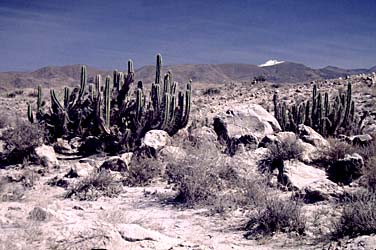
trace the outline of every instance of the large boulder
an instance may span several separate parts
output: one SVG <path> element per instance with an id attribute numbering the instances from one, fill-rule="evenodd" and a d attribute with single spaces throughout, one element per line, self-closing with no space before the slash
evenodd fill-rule
<path id="1" fill-rule="evenodd" d="M 322 136 L 313 129 L 311 127 L 301 124 L 298 127 L 299 134 L 299 138 L 300 138 L 305 142 L 313 145 L 320 148 L 328 148 L 329 146 L 329 142 Z"/>
<path id="2" fill-rule="evenodd" d="M 231 107 L 226 112 L 222 112 L 216 115 L 214 119 L 214 129 L 220 142 L 229 144 L 233 148 L 239 144 L 249 145 L 254 144 L 253 149 L 257 147 L 259 141 L 267 135 L 269 135 L 282 130 L 275 117 L 259 105 L 255 104 L 243 104 Z"/>
<path id="3" fill-rule="evenodd" d="M 305 164 L 299 161 L 295 160 L 284 161 L 284 166 L 280 170 L 278 176 L 278 180 L 282 185 L 286 185 L 288 187 L 292 190 L 298 191 L 297 193 L 308 203 L 313 203 L 319 201 L 327 200 L 333 197 L 338 197 L 343 195 L 343 189 L 333 182 L 328 179 L 325 171 Z"/>
<path id="4" fill-rule="evenodd" d="M 219 137 L 224 139 L 229 138 L 240 137 L 246 135 L 252 134 L 258 137 L 258 139 L 262 139 L 265 135 L 270 134 L 281 131 L 281 128 L 278 122 L 275 117 L 259 105 L 255 104 L 244 104 L 231 107 L 225 112 L 219 113 L 214 119 L 214 128 L 216 132 Z"/>
<path id="5" fill-rule="evenodd" d="M 351 183 L 354 180 L 358 179 L 362 174 L 362 170 L 364 166 L 364 162 L 362 156 L 356 153 L 352 154 L 353 155 L 346 154 L 344 158 L 342 159 L 337 160 L 330 165 L 327 171 L 330 179 L 335 182 L 340 183 L 347 185 Z"/>
<path id="6" fill-rule="evenodd" d="M 51 167 L 59 164 L 53 147 L 52 146 L 48 146 L 43 144 L 43 145 L 36 147 L 35 150 L 36 161 L 46 167 Z"/>
<path id="7" fill-rule="evenodd" d="M 166 131 L 160 130 L 149 130 L 145 135 L 142 142 L 142 145 L 148 148 L 150 148 L 156 151 L 158 151 L 164 147 L 171 144 L 171 138 Z"/>

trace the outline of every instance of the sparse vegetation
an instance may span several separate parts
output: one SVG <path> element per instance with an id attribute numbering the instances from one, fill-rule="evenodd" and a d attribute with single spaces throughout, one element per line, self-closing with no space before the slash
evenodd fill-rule
<path id="1" fill-rule="evenodd" d="M 110 84 L 111 76 L 106 76 L 104 89 L 102 90 L 100 74 L 95 79 L 95 85 L 91 84 L 87 87 L 87 73 L 86 66 L 82 66 L 80 87 L 71 91 L 68 87 L 64 87 L 64 98 L 62 103 L 54 90 L 50 90 L 51 108 L 45 113 L 42 98 L 42 87 L 38 86 L 36 115 L 34 120 L 34 113 L 32 107 L 29 103 L 27 112 L 28 118 L 31 123 L 37 122 L 48 131 L 49 138 L 52 142 L 61 137 L 71 138 L 78 136 L 84 138 L 94 136 L 104 142 L 104 151 L 115 152 L 134 149 L 148 130 L 155 129 L 166 130 L 171 136 L 187 125 L 189 117 L 191 101 L 191 82 L 187 82 L 185 93 L 178 91 L 177 83 L 172 80 L 172 75 L 169 71 L 165 76 L 161 76 L 162 62 L 161 54 L 157 56 L 155 81 L 152 85 L 150 96 L 146 95 L 141 80 L 137 84 L 137 88 L 133 89 L 134 77 L 133 61 L 128 60 L 128 73 L 114 71 L 111 88 Z"/>
<path id="2" fill-rule="evenodd" d="M 275 93 L 273 99 L 275 116 L 281 126 L 283 131 L 289 131 L 298 132 L 298 124 L 304 124 L 311 127 L 323 136 L 336 136 L 340 134 L 345 134 L 349 135 L 354 134 L 359 134 L 363 131 L 364 127 L 363 123 L 369 112 L 364 112 L 362 116 L 358 117 L 355 112 L 356 106 L 355 102 L 352 99 L 352 85 L 349 81 L 347 91 L 348 92 L 340 91 L 334 102 L 330 102 L 330 98 L 328 92 L 323 95 L 317 90 L 317 85 L 314 85 L 313 88 L 311 100 L 295 104 L 291 106 L 287 106 L 286 102 L 280 103 L 278 93 Z"/>
<path id="3" fill-rule="evenodd" d="M 1 165 L 13 164 L 22 163 L 30 157 L 32 152 L 34 148 L 40 145 L 44 142 L 45 135 L 43 130 L 36 124 L 31 124 L 24 121 L 18 120 L 15 128 L 11 128 L 4 132 L 1 139 L 5 142 L 5 152 L 2 153 L 0 164 Z"/>
<path id="4" fill-rule="evenodd" d="M 161 164 L 154 158 L 149 157 L 145 156 L 135 156 L 137 157 L 132 157 L 132 160 L 130 166 L 131 166 L 127 174 L 127 176 L 124 180 L 123 183 L 128 186 L 144 186 L 148 184 L 150 184 L 150 182 L 161 174 Z"/>
<path id="5" fill-rule="evenodd" d="M 343 206 L 343 210 L 339 221 L 334 224 L 335 228 L 331 236 L 335 239 L 341 238 L 345 236 L 354 237 L 361 235 L 367 235 L 372 234 L 376 232 L 376 193 L 372 191 L 366 191 L 362 192 L 359 192 L 352 195 L 346 200 Z"/>
<path id="6" fill-rule="evenodd" d="M 87 177 L 79 181 L 70 188 L 65 195 L 65 198 L 72 198 L 80 200 L 87 200 L 92 201 L 97 200 L 100 196 L 112 197 L 116 197 L 122 190 L 122 186 L 120 181 L 115 180 L 111 173 L 104 170 L 99 172 L 94 172 Z"/>
<path id="7" fill-rule="evenodd" d="M 283 168 L 283 162 L 287 160 L 296 159 L 300 159 L 302 152 L 302 147 L 298 144 L 297 140 L 284 140 L 286 141 L 272 143 L 268 146 L 269 152 L 266 157 L 265 157 L 258 162 L 259 169 L 264 173 L 268 172 L 272 172 L 276 169 L 280 169 Z"/>
<path id="8" fill-rule="evenodd" d="M 263 206 L 257 207 L 254 214 L 249 221 L 246 226 L 247 232 L 246 236 L 250 238 L 257 238 L 260 236 L 270 235 L 277 232 L 282 232 L 286 233 L 291 232 L 295 232 L 301 235 L 304 233 L 305 227 L 305 219 L 302 213 L 301 209 L 301 205 L 298 201 L 290 200 L 283 200 L 280 198 L 268 198 Z"/>

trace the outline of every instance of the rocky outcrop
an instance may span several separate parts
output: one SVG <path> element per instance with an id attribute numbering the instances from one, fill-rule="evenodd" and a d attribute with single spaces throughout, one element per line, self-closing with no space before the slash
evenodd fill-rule
<path id="1" fill-rule="evenodd" d="M 220 142 L 227 144 L 229 153 L 233 156 L 237 150 L 239 144 L 242 144 L 246 147 L 253 149 L 257 148 L 259 141 L 267 135 L 270 135 L 281 130 L 280 126 L 274 116 L 272 115 L 259 105 L 255 104 L 240 104 L 230 108 L 225 112 L 219 113 L 214 119 L 214 129 Z"/>
<path id="2" fill-rule="evenodd" d="M 284 166 L 282 172 L 279 172 L 278 177 L 279 182 L 284 185 L 288 187 L 292 190 L 298 191 L 297 193 L 308 203 L 313 203 L 319 201 L 327 200 L 333 197 L 337 197 L 342 196 L 343 192 L 342 188 L 335 183 L 329 180 L 324 170 L 319 169 L 305 164 L 296 160 L 290 160 L 288 161 L 284 161 Z"/>
<path id="3" fill-rule="evenodd" d="M 298 128 L 299 134 L 299 138 L 303 140 L 305 142 L 313 145 L 320 148 L 325 148 L 329 147 L 329 142 L 322 136 L 313 129 L 311 127 L 301 124 Z"/>

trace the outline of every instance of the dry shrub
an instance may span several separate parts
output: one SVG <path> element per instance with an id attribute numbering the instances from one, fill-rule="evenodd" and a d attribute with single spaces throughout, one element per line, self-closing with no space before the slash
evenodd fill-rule
<path id="1" fill-rule="evenodd" d="M 363 158 L 365 166 L 362 171 L 365 179 L 369 188 L 375 190 L 376 188 L 376 140 L 374 139 L 366 146 L 352 145 L 344 141 L 341 141 L 337 139 L 332 138 L 328 140 L 330 145 L 329 149 L 323 152 L 326 156 L 326 164 L 329 165 L 333 164 L 339 160 L 344 158 L 346 154 L 353 155 L 351 154 L 358 153 Z M 375 135 L 372 136 L 375 138 Z"/>
<path id="2" fill-rule="evenodd" d="M 296 140 L 294 141 L 287 140 L 285 141 L 273 143 L 268 146 L 269 152 L 265 157 L 258 162 L 259 169 L 263 172 L 272 172 L 276 169 L 283 167 L 283 162 L 287 160 L 295 159 L 299 159 L 301 157 L 303 149 L 297 142 Z"/>
<path id="3" fill-rule="evenodd" d="M 341 216 L 338 222 L 334 223 L 335 229 L 331 236 L 335 239 L 341 238 L 345 236 L 354 237 L 361 235 L 367 235 L 372 234 L 376 232 L 376 193 L 373 191 L 365 191 L 352 194 L 345 202 Z"/>
<path id="4" fill-rule="evenodd" d="M 88 200 L 92 201 L 96 200 L 100 197 L 104 196 L 109 197 L 116 197 L 122 190 L 122 186 L 120 182 L 115 180 L 113 176 L 110 171 L 105 170 L 98 172 L 94 172 L 87 177 L 81 180 L 70 188 L 65 195 L 65 198 L 74 198 L 80 200 Z"/>
<path id="5" fill-rule="evenodd" d="M 146 156 L 137 156 L 132 158 L 132 160 L 130 164 L 130 168 L 128 172 L 128 176 L 124 179 L 123 184 L 130 186 L 144 186 L 150 184 L 152 180 L 161 175 L 161 165 L 155 158 Z"/>
<path id="6" fill-rule="evenodd" d="M 339 140 L 334 138 L 329 138 L 328 141 L 330 146 L 327 150 L 326 148 L 324 153 L 329 162 L 334 162 L 344 158 L 346 154 L 360 153 L 359 152 L 359 148 L 344 141 Z"/>
<path id="7" fill-rule="evenodd" d="M 1 139 L 5 142 L 5 151 L 1 156 L 0 166 L 3 165 L 17 164 L 22 163 L 28 160 L 32 153 L 34 148 L 42 144 L 44 140 L 44 131 L 41 127 L 36 124 L 32 124 L 26 121 L 17 120 L 15 128 L 8 129 L 7 131 L 3 132 Z"/>
<path id="8" fill-rule="evenodd" d="M 365 179 L 367 183 L 368 188 L 376 192 L 376 156 L 373 156 L 366 161 L 366 165 L 363 172 L 364 172 Z"/>
<path id="9" fill-rule="evenodd" d="M 249 221 L 246 226 L 247 231 L 246 237 L 251 238 L 257 238 L 261 236 L 270 235 L 276 232 L 285 232 L 283 233 L 295 232 L 300 235 L 304 233 L 305 227 L 305 218 L 302 213 L 301 206 L 302 208 L 301 202 L 289 199 L 287 200 L 283 200 L 279 198 L 268 198 L 264 204 L 260 206 L 256 207 L 256 211 Z"/>
<path id="10" fill-rule="evenodd" d="M 189 207 L 200 205 L 204 205 L 209 207 L 215 212 L 223 212 L 229 210 L 235 209 L 240 206 L 254 205 L 260 202 L 265 196 L 266 189 L 261 180 L 259 181 L 244 178 L 240 176 L 230 164 L 225 161 L 227 156 L 219 153 L 216 149 L 212 148 L 205 151 L 195 147 L 186 147 L 187 157 L 183 160 L 168 164 L 166 168 L 166 175 L 169 182 L 175 185 L 178 192 L 175 200 Z"/>

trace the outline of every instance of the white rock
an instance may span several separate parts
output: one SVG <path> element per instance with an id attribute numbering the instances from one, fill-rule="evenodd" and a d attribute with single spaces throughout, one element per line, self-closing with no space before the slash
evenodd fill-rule
<path id="1" fill-rule="evenodd" d="M 38 158 L 39 161 L 46 164 L 50 167 L 51 166 L 58 165 L 58 161 L 54 150 L 52 146 L 48 146 L 43 144 L 43 145 L 36 148 L 35 149 L 35 153 Z"/>
<path id="2" fill-rule="evenodd" d="M 165 146 L 171 144 L 171 138 L 166 131 L 160 130 L 149 130 L 145 135 L 143 139 L 143 145 L 154 149 L 158 151 L 159 150 Z"/>

